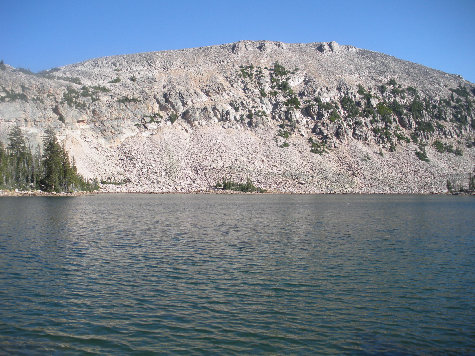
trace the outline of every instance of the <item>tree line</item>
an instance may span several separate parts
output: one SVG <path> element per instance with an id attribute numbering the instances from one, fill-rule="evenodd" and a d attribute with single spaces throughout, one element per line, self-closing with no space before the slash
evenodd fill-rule
<path id="1" fill-rule="evenodd" d="M 91 191 L 98 189 L 98 185 L 97 181 L 88 181 L 78 174 L 74 160 L 71 162 L 67 153 L 64 147 L 60 145 L 53 130 L 49 128 L 45 132 L 43 139 L 43 151 L 38 146 L 33 154 L 29 143 L 22 133 L 20 128 L 16 126 L 8 134 L 8 143 L 6 146 L 0 141 L 0 189 L 39 190 L 47 192 L 62 192 Z"/>

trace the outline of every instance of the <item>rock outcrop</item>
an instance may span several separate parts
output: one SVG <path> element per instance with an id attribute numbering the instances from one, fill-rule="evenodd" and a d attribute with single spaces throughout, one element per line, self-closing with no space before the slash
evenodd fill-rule
<path id="1" fill-rule="evenodd" d="M 199 48 L 99 58 L 34 74 L 2 64 L 0 68 L 0 141 L 6 142 L 8 132 L 15 124 L 20 126 L 32 145 L 40 144 L 42 134 L 47 127 L 52 127 L 75 161 L 79 172 L 89 178 L 98 178 L 104 191 L 145 192 L 172 192 L 209 191 L 223 177 L 237 181 L 252 180 L 254 184 L 270 191 L 295 192 L 425 193 L 447 191 L 447 179 L 468 176 L 474 169 L 474 122 L 475 86 L 456 75 L 448 74 L 386 55 L 335 43 L 290 44 L 266 41 L 241 41 L 231 44 Z"/>

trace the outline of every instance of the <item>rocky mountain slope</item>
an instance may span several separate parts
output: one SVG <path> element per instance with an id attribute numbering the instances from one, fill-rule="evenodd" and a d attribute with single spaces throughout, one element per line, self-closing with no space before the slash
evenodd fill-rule
<path id="1" fill-rule="evenodd" d="M 386 55 L 335 43 L 290 44 L 265 41 L 242 41 L 235 43 L 209 47 L 98 58 L 34 74 L 26 70 L 0 64 L 0 140 L 5 142 L 10 129 L 18 124 L 33 145 L 40 143 L 42 132 L 51 126 L 76 162 L 79 172 L 87 177 L 100 179 L 104 191 L 151 192 L 183 192 L 211 190 L 222 177 L 236 181 L 252 180 L 255 185 L 271 191 L 290 192 L 315 192 L 412 193 L 443 192 L 447 190 L 447 179 L 461 185 L 474 169 L 474 122 L 475 85 L 456 75 L 448 74 Z"/>

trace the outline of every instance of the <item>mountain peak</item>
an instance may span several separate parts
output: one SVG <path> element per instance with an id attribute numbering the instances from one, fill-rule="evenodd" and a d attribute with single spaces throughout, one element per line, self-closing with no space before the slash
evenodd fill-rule
<path id="1" fill-rule="evenodd" d="M 473 107 L 475 103 L 475 86 L 459 77 L 383 54 L 332 42 L 294 43 L 244 40 L 229 44 L 187 49 L 102 57 L 35 74 L 6 65 L 0 72 L 0 140 L 6 142 L 9 130 L 18 124 L 34 144 L 41 142 L 42 131 L 51 126 L 75 158 L 81 174 L 105 181 L 127 182 L 119 185 L 104 185 L 103 189 L 133 191 L 186 191 L 211 189 L 213 183 L 224 176 L 243 181 L 249 176 L 268 190 L 300 192 L 410 192 L 444 191 L 448 175 L 467 174 L 473 170 Z"/>

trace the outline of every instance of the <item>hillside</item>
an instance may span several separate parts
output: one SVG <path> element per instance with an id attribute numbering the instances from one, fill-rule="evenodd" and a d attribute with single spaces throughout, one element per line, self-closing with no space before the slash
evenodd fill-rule
<path id="1" fill-rule="evenodd" d="M 2 64 L 0 68 L 0 141 L 6 142 L 11 127 L 19 125 L 32 144 L 38 144 L 45 129 L 53 128 L 84 176 L 101 180 L 103 191 L 146 192 L 172 192 L 209 191 L 223 177 L 242 182 L 249 178 L 255 185 L 271 191 L 294 192 L 428 193 L 446 191 L 448 178 L 455 184 L 468 183 L 468 175 L 474 171 L 474 122 L 475 85 L 462 78 L 382 54 L 335 43 L 290 44 L 265 41 L 242 41 L 235 43 L 209 47 L 98 58 L 34 74 Z"/>

